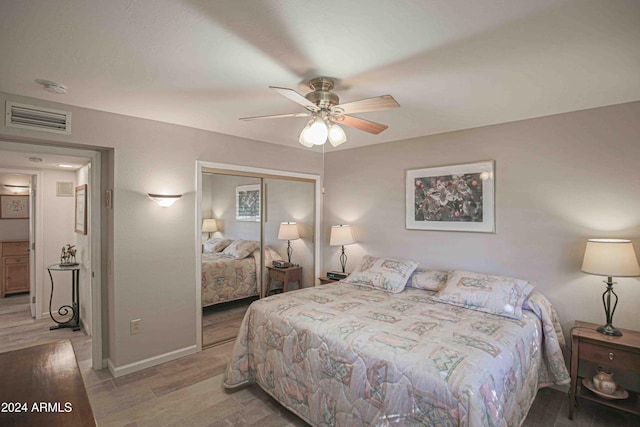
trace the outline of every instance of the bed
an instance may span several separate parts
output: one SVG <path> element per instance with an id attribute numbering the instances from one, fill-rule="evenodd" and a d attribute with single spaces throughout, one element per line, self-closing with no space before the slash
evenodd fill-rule
<path id="1" fill-rule="evenodd" d="M 243 240 L 210 239 L 205 243 L 201 261 L 202 287 L 202 307 L 261 295 L 261 279 L 260 264 L 260 253 L 259 242 Z M 274 259 L 281 259 L 280 255 L 271 248 L 265 247 L 265 264 L 269 263 Z"/>
<path id="2" fill-rule="evenodd" d="M 555 311 L 547 299 L 531 287 L 512 317 L 491 313 L 474 300 L 454 305 L 450 295 L 461 289 L 451 286 L 453 292 L 436 291 L 402 286 L 402 290 L 366 285 L 357 283 L 339 282 L 277 295 L 253 303 L 245 315 L 225 376 L 224 384 L 227 390 L 255 382 L 284 406 L 313 426 L 408 425 L 444 426 L 519 426 L 524 419 L 540 387 L 570 382 L 561 351 L 564 340 Z M 505 294 L 509 300 L 523 296 L 512 290 Z M 483 281 L 474 279 L 470 286 L 482 286 Z M 456 279 L 455 271 L 445 275 Z"/>

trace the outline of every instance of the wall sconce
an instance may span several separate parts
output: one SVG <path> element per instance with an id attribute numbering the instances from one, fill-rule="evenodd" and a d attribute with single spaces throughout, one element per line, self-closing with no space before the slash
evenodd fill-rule
<path id="1" fill-rule="evenodd" d="M 212 219 L 204 219 L 203 221 L 202 228 L 202 232 L 204 233 L 208 233 L 208 237 L 210 240 L 212 233 L 218 231 L 217 223 L 216 219 L 210 218 Z"/>
<path id="2" fill-rule="evenodd" d="M 29 188 L 29 186 L 21 185 L 4 185 L 4 188 L 11 192 L 15 194 L 26 193 L 28 192 Z"/>
<path id="3" fill-rule="evenodd" d="M 330 242 L 330 246 L 341 246 L 341 251 L 340 260 L 342 269 L 342 273 L 346 273 L 345 270 L 346 265 L 347 257 L 345 253 L 344 246 L 355 243 L 350 225 L 336 225 L 331 227 Z"/>
<path id="4" fill-rule="evenodd" d="M 148 197 L 162 207 L 168 207 L 173 205 L 176 201 L 182 197 L 182 195 L 162 195 L 158 194 L 148 193 Z"/>
<path id="5" fill-rule="evenodd" d="M 300 238 L 299 233 L 296 222 L 284 222 L 280 224 L 279 232 L 277 238 L 280 240 L 287 240 L 288 245 L 287 250 L 288 259 L 289 265 L 291 262 L 292 249 L 290 243 L 291 240 L 295 240 Z"/>

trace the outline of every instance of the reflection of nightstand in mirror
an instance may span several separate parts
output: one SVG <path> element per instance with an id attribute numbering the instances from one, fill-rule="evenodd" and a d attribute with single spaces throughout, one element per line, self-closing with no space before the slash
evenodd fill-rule
<path id="1" fill-rule="evenodd" d="M 302 267 L 296 266 L 285 268 L 278 268 L 271 266 L 267 266 L 269 273 L 266 296 L 268 296 L 271 291 L 277 289 L 272 287 L 273 282 L 282 282 L 282 292 L 287 292 L 289 284 L 292 282 L 298 282 L 298 289 L 301 289 Z"/>

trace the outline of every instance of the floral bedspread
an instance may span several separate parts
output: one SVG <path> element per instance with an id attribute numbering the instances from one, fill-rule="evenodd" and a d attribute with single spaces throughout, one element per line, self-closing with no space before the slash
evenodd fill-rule
<path id="1" fill-rule="evenodd" d="M 256 261 L 255 256 L 250 256 L 243 259 L 237 259 L 222 255 L 218 253 L 204 253 L 202 256 L 202 306 L 205 306 L 257 295 L 259 294 L 257 274 Z"/>
<path id="2" fill-rule="evenodd" d="M 247 311 L 225 375 L 225 387 L 232 388 L 254 381 L 285 406 L 314 426 L 407 425 L 438 426 L 518 426 L 524 420 L 539 387 L 570 382 L 561 351 L 564 340 L 555 312 L 546 298 L 534 290 L 519 321 L 432 301 L 428 291 L 410 288 L 397 294 L 341 283 L 336 283 L 277 295 L 254 302 Z"/>

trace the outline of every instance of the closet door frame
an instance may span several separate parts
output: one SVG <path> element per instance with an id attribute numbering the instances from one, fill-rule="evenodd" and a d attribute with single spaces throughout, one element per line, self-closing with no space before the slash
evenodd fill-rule
<path id="1" fill-rule="evenodd" d="M 320 175 L 272 169 L 251 167 L 239 165 L 200 161 L 196 161 L 196 198 L 195 238 L 196 268 L 195 299 L 197 351 L 202 351 L 202 274 L 201 265 L 202 213 L 202 179 L 203 173 L 224 173 L 232 175 L 253 176 L 261 178 L 262 186 L 264 191 L 264 179 L 269 178 L 308 181 L 313 183 L 314 187 L 315 210 L 314 219 L 314 277 L 320 277 L 321 256 L 320 243 L 320 216 L 322 211 L 321 182 Z M 262 202 L 261 229 L 261 247 L 264 251 L 264 211 L 267 205 Z"/>

